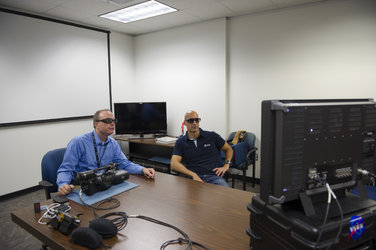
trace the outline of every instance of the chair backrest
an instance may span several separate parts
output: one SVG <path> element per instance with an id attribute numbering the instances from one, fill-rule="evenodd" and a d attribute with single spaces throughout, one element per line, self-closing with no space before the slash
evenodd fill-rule
<path id="1" fill-rule="evenodd" d="M 60 149 L 56 149 L 49 151 L 43 156 L 41 164 L 42 177 L 42 181 L 43 180 L 50 182 L 54 186 L 49 190 L 52 192 L 57 192 L 57 186 L 56 181 L 57 175 L 57 171 L 63 160 L 64 154 L 65 154 L 66 148 L 58 148 Z"/>
<path id="2" fill-rule="evenodd" d="M 246 134 L 244 138 L 244 141 L 246 141 L 250 147 L 250 149 L 253 149 L 255 145 L 255 141 L 256 137 L 255 134 L 254 134 L 250 132 L 246 132 Z M 236 133 L 236 130 L 235 132 L 231 132 L 227 139 L 227 141 L 232 141 Z"/>
<path id="3" fill-rule="evenodd" d="M 246 132 L 246 134 L 244 137 L 244 141 L 242 142 L 238 142 L 238 144 L 236 145 L 232 145 L 234 152 L 232 164 L 229 166 L 232 168 L 236 168 L 241 169 L 245 167 L 247 168 L 247 155 L 248 151 L 254 149 L 256 136 L 252 133 L 250 132 Z M 236 130 L 235 132 L 231 132 L 227 139 L 227 142 L 231 142 L 236 134 Z M 248 143 L 248 146 L 245 146 L 244 143 Z"/>

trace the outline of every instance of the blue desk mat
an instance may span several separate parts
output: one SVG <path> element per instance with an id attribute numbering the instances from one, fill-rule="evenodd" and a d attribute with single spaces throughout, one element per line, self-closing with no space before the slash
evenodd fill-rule
<path id="1" fill-rule="evenodd" d="M 102 191 L 96 193 L 90 196 L 86 195 L 87 194 L 82 193 L 82 199 L 86 204 L 91 205 L 101 201 L 108 198 L 137 187 L 140 185 L 130 182 L 126 182 L 125 180 L 125 182 L 115 185 L 111 186 L 109 189 Z M 83 204 L 80 199 L 79 194 L 80 189 L 74 191 L 67 195 L 68 199 L 76 202 L 83 205 Z"/>

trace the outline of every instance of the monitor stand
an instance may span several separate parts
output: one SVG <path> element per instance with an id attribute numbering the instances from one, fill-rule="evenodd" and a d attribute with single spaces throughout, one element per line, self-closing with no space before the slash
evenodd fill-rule
<path id="1" fill-rule="evenodd" d="M 365 191 L 361 192 L 364 188 L 363 184 L 359 184 L 362 182 L 358 182 L 358 187 L 360 193 L 360 197 L 355 195 L 351 193 L 346 193 L 345 189 L 337 191 L 336 195 L 344 214 L 352 213 L 376 205 L 376 201 L 369 199 Z M 308 196 L 305 192 L 301 192 L 299 195 L 302 208 L 303 208 L 305 215 L 309 217 L 320 216 L 324 216 L 326 210 L 327 204 L 327 194 L 321 196 L 324 198 L 318 200 L 314 202 L 312 197 Z M 340 211 L 338 207 L 337 203 L 332 197 L 329 217 L 336 217 L 340 215 Z"/>

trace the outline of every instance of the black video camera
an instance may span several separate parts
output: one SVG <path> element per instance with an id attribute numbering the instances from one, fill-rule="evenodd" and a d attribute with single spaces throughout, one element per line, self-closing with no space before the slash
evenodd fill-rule
<path id="1" fill-rule="evenodd" d="M 120 184 L 125 180 L 129 178 L 129 173 L 124 170 L 117 170 L 117 166 L 120 164 L 114 163 L 109 164 L 102 167 L 92 170 L 77 173 L 75 177 L 77 181 L 81 183 L 81 188 L 83 192 L 87 195 L 92 195 L 97 192 L 106 190 L 113 185 Z M 99 172 L 100 170 L 104 170 L 103 172 Z"/>

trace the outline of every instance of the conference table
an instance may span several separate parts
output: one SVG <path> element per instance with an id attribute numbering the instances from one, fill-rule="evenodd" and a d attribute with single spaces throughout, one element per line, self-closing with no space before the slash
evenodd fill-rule
<path id="1" fill-rule="evenodd" d="M 183 177 L 157 172 L 154 181 L 140 175 L 130 175 L 128 181 L 139 185 L 137 187 L 112 197 L 120 200 L 120 206 L 112 210 L 96 211 L 100 215 L 116 211 L 124 212 L 128 215 L 144 215 L 172 225 L 184 231 L 191 239 L 212 249 L 250 249 L 250 238 L 245 231 L 249 223 L 250 213 L 247 209 L 247 205 L 251 200 L 254 193 L 195 181 Z M 130 249 L 134 250 L 159 249 L 164 242 L 182 237 L 180 233 L 170 228 L 137 218 L 129 218 L 127 226 L 114 237 L 109 239 L 104 239 L 103 243 L 109 245 L 114 249 Z M 32 205 L 10 213 L 12 220 L 20 226 L 53 249 L 87 249 L 70 242 L 71 235 L 67 236 L 46 225 L 39 224 L 38 220 L 43 213 L 35 213 Z M 74 215 L 81 213 L 79 227 L 89 227 L 89 221 L 95 218 L 93 209 L 72 201 L 70 213 Z M 173 244 L 165 249 L 186 249 L 186 244 Z M 53 200 L 46 200 L 42 204 L 51 204 Z M 203 249 L 195 245 L 192 249 Z M 106 249 L 102 244 L 101 249 Z M 104 207 L 108 204 L 104 203 Z"/>

